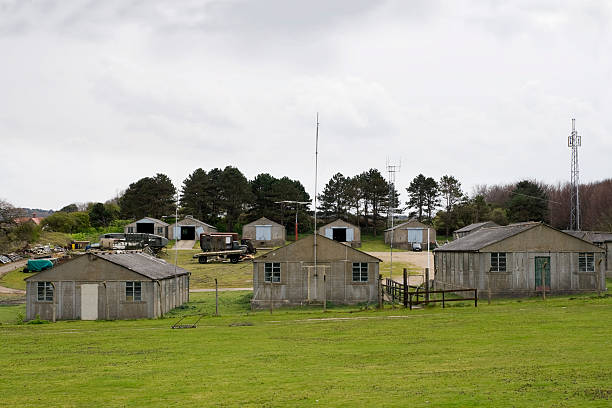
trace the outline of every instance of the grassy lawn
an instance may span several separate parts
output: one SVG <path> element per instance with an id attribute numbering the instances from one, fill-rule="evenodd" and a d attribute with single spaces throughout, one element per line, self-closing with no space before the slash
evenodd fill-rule
<path id="1" fill-rule="evenodd" d="M 226 287 L 230 288 L 237 287 L 252 287 L 252 262 L 244 261 L 237 264 L 232 264 L 228 262 L 216 262 L 204 264 L 199 264 L 197 259 L 191 258 L 195 254 L 202 251 L 198 250 L 177 250 L 179 251 L 167 250 L 160 256 L 168 262 L 173 264 L 175 259 L 175 252 L 179 253 L 177 265 L 191 272 L 190 287 L 195 289 L 200 288 L 214 288 L 215 283 L 213 279 L 217 278 L 219 287 Z M 264 252 L 259 251 L 258 255 Z"/>
<path id="2" fill-rule="evenodd" d="M 23 267 L 18 269 L 10 272 L 4 275 L 0 279 L 0 286 L 8 287 L 9 288 L 25 290 L 26 286 L 24 279 L 34 275 L 38 272 L 30 273 L 23 273 L 22 271 Z"/>
<path id="3" fill-rule="evenodd" d="M 386 252 L 390 251 L 390 246 L 384 243 L 384 235 L 381 231 L 381 233 L 375 237 L 372 235 L 367 234 L 362 234 L 361 237 L 362 247 L 357 249 L 366 252 Z M 394 248 L 394 251 L 401 252 L 406 251 L 406 250 Z"/>
<path id="4" fill-rule="evenodd" d="M 18 313 L 21 306 L 0 306 L 0 332 L 3 368 L 0 372 L 0 392 L 3 406 L 285 406 L 385 406 L 438 407 L 608 407 L 612 398 L 612 327 L 612 297 L 581 296 L 549 298 L 546 302 L 536 299 L 494 301 L 491 306 L 442 308 L 365 310 L 354 307 L 333 308 L 326 313 L 314 308 L 252 312 L 248 308 L 249 293 L 225 292 L 220 294 L 221 317 L 205 316 L 197 329 L 170 330 L 178 315 L 214 311 L 214 293 L 193 294 L 192 302 L 163 319 L 107 322 L 65 322 L 37 325 L 8 325 L 6 316 Z"/>
<path id="5" fill-rule="evenodd" d="M 403 269 L 406 268 L 409 274 L 417 275 L 421 275 L 421 269 L 410 263 L 404 262 L 399 262 L 393 261 L 393 276 L 396 277 L 403 276 Z M 385 278 L 390 276 L 391 268 L 391 262 L 382 262 L 379 267 L 380 273 Z"/>

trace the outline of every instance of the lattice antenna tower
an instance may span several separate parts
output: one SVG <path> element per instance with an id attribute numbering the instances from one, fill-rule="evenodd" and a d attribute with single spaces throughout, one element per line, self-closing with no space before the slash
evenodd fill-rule
<path id="1" fill-rule="evenodd" d="M 388 158 L 386 165 L 388 173 L 389 195 L 389 204 L 387 214 L 387 228 L 393 228 L 393 215 L 396 210 L 395 207 L 394 197 L 395 187 L 394 189 L 395 183 L 396 173 L 401 170 L 401 162 L 397 165 L 391 164 Z"/>
<path id="2" fill-rule="evenodd" d="M 572 148 L 571 167 L 571 199 L 570 222 L 569 230 L 580 230 L 580 216 L 579 177 L 579 172 L 578 149 L 581 145 L 581 137 L 576 130 L 575 125 L 575 120 L 573 117 L 572 122 L 572 131 L 568 139 L 568 147 Z"/>

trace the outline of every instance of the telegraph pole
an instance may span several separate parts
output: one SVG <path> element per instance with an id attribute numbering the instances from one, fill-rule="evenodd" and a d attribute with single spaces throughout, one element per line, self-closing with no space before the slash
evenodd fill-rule
<path id="1" fill-rule="evenodd" d="M 393 252 L 394 230 L 394 219 L 396 207 L 395 204 L 395 178 L 396 172 L 399 172 L 401 168 L 401 161 L 399 165 L 391 165 L 387 159 L 388 182 L 389 184 L 389 193 L 388 216 L 387 225 L 390 230 L 390 279 L 393 280 L 392 274 L 393 270 Z"/>

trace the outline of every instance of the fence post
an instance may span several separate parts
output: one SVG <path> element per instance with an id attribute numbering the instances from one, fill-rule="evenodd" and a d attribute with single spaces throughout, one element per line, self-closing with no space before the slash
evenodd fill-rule
<path id="1" fill-rule="evenodd" d="M 403 299 L 404 307 L 407 308 L 408 306 L 408 275 L 407 270 L 405 267 L 403 270 L 403 288 L 404 292 L 403 295 Z"/>
<path id="2" fill-rule="evenodd" d="M 412 309 L 412 293 L 409 293 L 409 307 L 411 311 Z"/>
<path id="3" fill-rule="evenodd" d="M 425 281 L 426 279 L 425 286 L 425 301 L 427 305 L 429 302 L 429 268 L 425 268 Z"/>
<path id="4" fill-rule="evenodd" d="M 477 307 L 478 297 L 477 288 L 474 289 L 475 307 Z"/>
<path id="5" fill-rule="evenodd" d="M 445 293 L 443 290 L 442 295 L 442 307 L 445 308 Z"/>
<path id="6" fill-rule="evenodd" d="M 215 299 L 216 311 L 215 315 L 218 316 L 219 316 L 218 305 L 218 282 L 216 277 L 215 280 Z"/>
<path id="7" fill-rule="evenodd" d="M 382 285 L 382 276 L 383 275 L 379 274 L 378 279 L 378 308 L 381 309 L 382 309 L 382 300 L 383 296 L 382 291 L 383 286 Z"/>

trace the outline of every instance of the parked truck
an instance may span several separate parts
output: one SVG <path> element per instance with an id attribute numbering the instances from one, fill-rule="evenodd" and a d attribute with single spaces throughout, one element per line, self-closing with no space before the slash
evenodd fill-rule
<path id="1" fill-rule="evenodd" d="M 197 258 L 199 263 L 204 264 L 211 260 L 225 260 L 229 259 L 231 263 L 236 263 L 243 259 L 256 253 L 256 250 L 249 239 L 245 239 L 239 240 L 238 233 L 204 233 L 200 235 L 200 246 L 203 252 L 193 255 L 193 259 Z"/>

